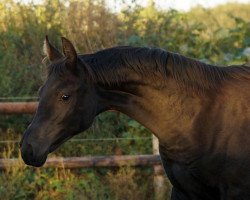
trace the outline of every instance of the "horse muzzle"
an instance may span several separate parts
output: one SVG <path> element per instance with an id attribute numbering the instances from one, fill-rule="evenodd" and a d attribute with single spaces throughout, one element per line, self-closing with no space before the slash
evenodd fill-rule
<path id="1" fill-rule="evenodd" d="M 40 144 L 34 143 L 33 143 L 30 141 L 29 134 L 26 132 L 23 137 L 20 143 L 21 153 L 22 158 L 25 163 L 25 164 L 30 165 L 35 167 L 39 167 L 43 165 L 46 161 L 48 155 L 48 151 L 47 148 L 43 148 L 46 146 L 41 143 Z"/>

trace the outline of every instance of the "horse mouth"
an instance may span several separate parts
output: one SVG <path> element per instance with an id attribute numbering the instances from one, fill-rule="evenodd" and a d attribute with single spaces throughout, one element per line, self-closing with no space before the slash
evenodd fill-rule
<path id="1" fill-rule="evenodd" d="M 73 136 L 68 136 L 64 138 L 63 137 L 59 138 L 53 143 L 52 144 L 49 148 L 49 151 L 47 152 L 52 153 L 54 151 L 65 142 Z"/>
<path id="2" fill-rule="evenodd" d="M 36 158 L 30 159 L 25 159 L 27 158 L 22 155 L 22 157 L 25 163 L 26 164 L 30 166 L 36 167 L 40 167 L 44 165 L 47 159 L 47 155 L 49 154 L 45 154 L 41 157 L 38 158 L 40 159 L 34 159 Z"/>

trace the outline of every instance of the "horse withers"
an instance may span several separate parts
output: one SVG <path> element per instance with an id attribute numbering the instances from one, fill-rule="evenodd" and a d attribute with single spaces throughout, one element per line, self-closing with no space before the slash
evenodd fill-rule
<path id="1" fill-rule="evenodd" d="M 91 54 L 77 55 L 74 47 L 68 39 L 62 37 L 63 54 L 53 47 L 46 36 L 44 47 L 51 63 L 48 67 L 48 74 L 46 82 L 39 91 L 40 98 L 38 108 L 32 122 L 24 133 L 21 143 L 22 158 L 26 164 L 38 167 L 45 163 L 47 155 L 67 140 L 90 127 L 95 117 L 102 112 L 109 110 L 114 110 L 122 112 L 136 120 L 154 133 L 159 138 L 161 159 L 167 175 L 173 186 L 171 200 L 213 200 L 250 199 L 250 68 L 246 66 L 237 66 L 221 67 L 210 65 L 173 53 L 156 48 L 144 48 L 123 46 L 107 49 Z"/>

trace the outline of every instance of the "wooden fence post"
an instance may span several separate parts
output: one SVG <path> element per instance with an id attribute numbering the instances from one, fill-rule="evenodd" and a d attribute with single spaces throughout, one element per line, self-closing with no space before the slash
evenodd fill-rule
<path id="1" fill-rule="evenodd" d="M 154 165 L 154 186 L 155 198 L 156 200 L 160 200 L 163 199 L 164 187 L 164 183 L 165 177 L 161 174 L 159 172 L 161 168 L 162 170 L 162 166 L 158 164 L 159 165 Z M 153 153 L 155 155 L 159 155 L 159 142 L 156 136 L 153 135 L 152 141 Z"/>

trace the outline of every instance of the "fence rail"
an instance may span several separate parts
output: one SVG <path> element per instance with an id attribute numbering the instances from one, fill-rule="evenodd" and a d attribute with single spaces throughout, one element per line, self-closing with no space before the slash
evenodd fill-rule
<path id="1" fill-rule="evenodd" d="M 33 114 L 36 110 L 38 103 L 36 102 L 0 102 L 0 114 Z"/>
<path id="2" fill-rule="evenodd" d="M 161 166 L 161 160 L 159 155 L 124 155 L 122 156 L 101 156 L 73 157 L 65 157 L 67 158 L 60 157 L 48 158 L 44 166 L 42 167 L 47 168 L 68 168 L 72 169 L 81 168 L 106 167 L 110 167 L 133 166 L 152 166 L 159 165 L 158 169 L 158 173 L 163 173 L 163 170 Z M 0 159 L 0 169 L 6 169 L 12 167 L 19 166 L 24 164 L 20 159 L 14 158 L 12 159 Z"/>

